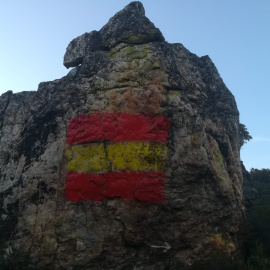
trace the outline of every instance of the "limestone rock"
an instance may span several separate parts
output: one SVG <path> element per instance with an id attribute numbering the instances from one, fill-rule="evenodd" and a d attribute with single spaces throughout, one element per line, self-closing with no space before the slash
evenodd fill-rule
<path id="1" fill-rule="evenodd" d="M 208 56 L 199 57 L 191 53 L 181 44 L 168 44 L 158 29 L 145 17 L 141 2 L 133 2 L 114 16 L 100 31 L 87 33 L 73 40 L 68 47 L 63 61 L 66 67 L 75 67 L 67 76 L 55 81 L 40 83 L 38 91 L 17 93 L 8 92 L 0 96 L 0 247 L 2 254 L 7 252 L 17 254 L 17 260 L 29 259 L 29 265 L 34 269 L 187 269 L 195 262 L 206 257 L 215 251 L 231 254 L 240 250 L 236 236 L 244 210 L 242 188 L 243 179 L 239 151 L 238 133 L 239 115 L 234 97 L 224 84 L 214 64 Z M 69 200 L 67 181 L 76 173 L 88 179 L 90 198 L 98 195 L 93 190 L 105 188 L 100 194 L 104 200 L 83 199 L 76 201 Z M 132 137 L 144 123 L 153 123 L 143 130 L 142 138 L 153 138 L 132 142 L 118 140 L 110 134 L 120 126 L 125 116 L 135 122 L 125 122 L 134 131 L 124 133 Z M 130 177 L 144 176 L 142 181 L 121 182 L 123 189 L 111 182 L 105 183 L 102 171 Z M 125 161 L 114 148 L 118 143 L 123 150 L 135 149 Z M 80 157 L 90 155 L 87 146 L 102 154 L 88 161 L 78 161 Z M 70 136 L 82 140 L 72 145 L 67 144 Z M 86 141 L 89 136 L 101 136 L 94 141 Z M 160 197 L 152 197 L 152 191 L 159 192 Z M 101 129 L 91 132 L 100 124 L 103 129 L 100 135 Z M 80 196 L 78 190 L 71 190 L 76 196 Z M 147 196 L 143 196 L 138 190 L 145 190 Z M 93 181 L 93 173 L 101 182 Z M 146 177 L 154 174 L 160 175 L 150 179 Z M 72 120 L 76 125 L 76 129 L 71 129 Z M 72 168 L 83 168 L 75 173 Z M 111 117 L 113 121 L 101 122 Z M 130 200 L 122 198 L 128 194 Z M 133 191 L 129 183 L 134 183 Z M 129 172 L 131 166 L 135 172 Z M 87 121 L 91 127 L 87 129 Z M 138 168 L 144 168 L 142 173 Z"/>

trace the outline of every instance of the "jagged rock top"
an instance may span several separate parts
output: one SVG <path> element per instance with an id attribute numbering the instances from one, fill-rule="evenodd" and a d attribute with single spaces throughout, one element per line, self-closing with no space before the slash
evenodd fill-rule
<path id="1" fill-rule="evenodd" d="M 141 44 L 158 41 L 164 41 L 164 37 L 158 28 L 156 28 L 152 22 L 145 16 L 145 11 L 143 5 L 139 1 L 135 1 L 128 4 L 125 8 L 114 15 L 104 27 L 99 31 L 93 31 L 89 33 L 86 33 L 72 40 L 66 50 L 64 57 L 64 66 L 67 68 L 76 66 L 82 63 L 85 56 L 90 53 L 96 51 L 107 51 L 120 43 L 137 44 Z"/>

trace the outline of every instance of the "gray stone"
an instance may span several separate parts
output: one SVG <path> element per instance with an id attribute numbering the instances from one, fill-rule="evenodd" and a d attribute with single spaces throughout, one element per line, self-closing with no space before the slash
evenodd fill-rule
<path id="1" fill-rule="evenodd" d="M 5 253 L 8 248 L 23 257 L 27 255 L 33 269 L 156 269 L 187 269 L 195 262 L 210 255 L 215 251 L 237 255 L 241 248 L 236 237 L 244 212 L 241 163 L 238 136 L 239 114 L 234 97 L 224 84 L 209 56 L 199 57 L 191 53 L 181 44 L 168 44 L 158 29 L 145 17 L 141 2 L 133 2 L 114 16 L 100 31 L 87 33 L 73 40 L 68 47 L 63 61 L 66 67 L 77 66 L 68 75 L 58 80 L 40 83 L 38 92 L 6 93 L 0 97 L 0 245 L 1 253 Z M 167 144 L 168 148 L 164 194 L 166 200 L 157 204 L 143 204 L 138 201 L 132 202 L 117 198 L 97 203 L 90 201 L 72 202 L 67 200 L 65 189 L 68 159 L 67 152 L 67 132 L 69 120 L 76 115 L 92 113 L 96 111 L 150 115 L 165 115 L 172 120 Z"/>
<path id="2" fill-rule="evenodd" d="M 86 33 L 72 40 L 66 50 L 64 57 L 64 66 L 68 68 L 80 65 L 86 56 L 96 51 L 107 51 L 119 43 L 138 44 L 142 44 L 150 42 L 164 41 L 163 35 L 145 15 L 144 7 L 140 2 L 136 1 L 126 6 L 123 10 L 119 12 L 113 17 L 109 21 L 100 31 L 93 31 L 89 33 Z"/>
<path id="3" fill-rule="evenodd" d="M 100 31 L 103 41 L 106 47 L 110 49 L 116 45 L 122 42 L 130 44 L 142 44 L 150 42 L 164 41 L 164 38 L 162 34 L 146 16 L 145 18 L 145 12 L 143 7 L 141 3 L 137 1 L 133 1 L 122 10 L 109 20 L 109 21 Z"/>
<path id="4" fill-rule="evenodd" d="M 101 50 L 105 48 L 102 43 L 102 39 L 99 32 L 95 31 L 93 31 L 89 33 L 86 33 L 72 40 L 68 46 L 66 52 L 64 56 L 64 66 L 68 68 L 77 66 L 81 64 L 85 56 L 89 53 L 97 50 Z"/>

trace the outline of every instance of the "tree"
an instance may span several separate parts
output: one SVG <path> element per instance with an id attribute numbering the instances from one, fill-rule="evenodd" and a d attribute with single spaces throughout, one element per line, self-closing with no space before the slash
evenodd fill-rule
<path id="1" fill-rule="evenodd" d="M 247 142 L 251 140 L 252 138 L 249 133 L 245 125 L 241 123 L 239 123 L 238 136 L 239 140 L 240 148 Z"/>

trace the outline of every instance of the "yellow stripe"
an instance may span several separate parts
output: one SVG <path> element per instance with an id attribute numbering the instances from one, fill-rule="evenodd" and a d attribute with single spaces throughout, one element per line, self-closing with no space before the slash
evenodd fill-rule
<path id="1" fill-rule="evenodd" d="M 110 144 L 107 146 L 105 152 L 103 144 L 97 145 L 88 145 L 72 146 L 68 151 L 68 157 L 70 161 L 67 167 L 69 171 L 86 172 L 108 172 L 110 167 L 111 172 L 124 169 L 129 170 L 153 171 L 164 170 L 166 161 L 167 149 L 166 145 L 162 143 L 136 142 L 128 142 L 126 143 L 120 143 Z"/>
<path id="2" fill-rule="evenodd" d="M 101 145 L 82 145 L 74 146 L 67 150 L 67 154 L 68 158 L 70 161 L 67 166 L 68 171 L 89 172 L 107 172 L 109 169 L 108 163 L 106 159 L 106 153 L 105 153 L 103 144 L 99 144 Z"/>
<path id="3" fill-rule="evenodd" d="M 112 166 L 113 171 L 117 169 L 138 170 L 164 170 L 167 151 L 167 147 L 161 143 L 154 143 L 132 142 L 127 143 L 123 143 L 111 144 L 107 147 L 108 155 L 108 159 Z"/>

